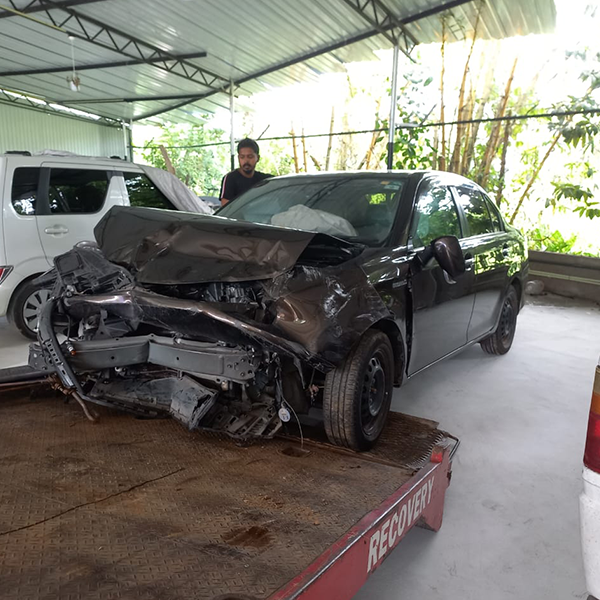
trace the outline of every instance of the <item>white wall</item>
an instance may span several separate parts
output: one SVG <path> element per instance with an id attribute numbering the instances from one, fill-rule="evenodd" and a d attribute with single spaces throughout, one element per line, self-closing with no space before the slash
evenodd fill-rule
<path id="1" fill-rule="evenodd" d="M 84 155 L 97 156 L 125 156 L 124 139 L 122 129 L 55 115 L 4 104 L 0 104 L 0 153 L 10 150 L 24 150 L 35 152 L 47 149 L 66 151 Z"/>

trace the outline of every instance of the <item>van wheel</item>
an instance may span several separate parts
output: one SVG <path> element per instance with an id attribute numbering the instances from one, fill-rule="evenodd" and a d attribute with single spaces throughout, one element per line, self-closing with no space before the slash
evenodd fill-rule
<path id="1" fill-rule="evenodd" d="M 32 281 L 28 281 L 20 286 L 14 294 L 11 300 L 9 311 L 9 319 L 14 326 L 26 337 L 33 340 L 37 339 L 37 329 L 38 319 L 42 308 L 49 298 L 52 290 L 37 287 Z"/>
<path id="2" fill-rule="evenodd" d="M 326 376 L 323 399 L 323 412 L 325 429 L 330 442 L 356 450 L 367 450 L 372 447 L 380 435 L 385 425 L 391 404 L 394 376 L 394 361 L 393 350 L 388 337 L 382 332 L 371 330 L 366 332 L 343 362 Z"/>
<path id="3" fill-rule="evenodd" d="M 480 342 L 481 346 L 485 353 L 496 355 L 505 355 L 511 348 L 516 330 L 516 326 L 519 307 L 519 299 L 515 287 L 511 285 L 504 299 L 501 311 L 500 320 L 496 329 L 492 335 Z"/>

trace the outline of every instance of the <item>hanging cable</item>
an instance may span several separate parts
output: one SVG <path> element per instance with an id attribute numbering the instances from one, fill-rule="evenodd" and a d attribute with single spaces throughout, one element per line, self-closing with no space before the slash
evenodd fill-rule
<path id="1" fill-rule="evenodd" d="M 70 77 L 67 77 L 71 90 L 78 93 L 80 86 L 80 79 L 76 72 L 75 61 L 74 36 L 69 35 L 68 38 L 70 42 L 71 47 L 72 69 L 72 73 Z"/>

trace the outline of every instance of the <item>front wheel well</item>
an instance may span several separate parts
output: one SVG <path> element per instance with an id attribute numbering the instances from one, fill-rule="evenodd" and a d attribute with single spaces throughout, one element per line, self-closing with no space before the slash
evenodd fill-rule
<path id="1" fill-rule="evenodd" d="M 516 277 L 511 281 L 510 285 L 514 287 L 517 293 L 519 303 L 519 307 L 521 304 L 523 296 L 523 287 L 521 281 Z"/>
<path id="2" fill-rule="evenodd" d="M 390 340 L 394 354 L 394 386 L 399 387 L 403 381 L 405 362 L 405 348 L 402 335 L 396 323 L 390 320 L 383 320 L 374 324 L 370 329 L 378 330 L 384 333 Z"/>
<path id="3" fill-rule="evenodd" d="M 12 293 L 9 302 L 7 312 L 7 318 L 12 324 L 13 320 L 12 315 L 14 309 L 14 305 L 15 299 L 22 288 L 26 285 L 42 275 L 45 272 L 39 272 L 31 275 L 22 280 L 15 288 Z"/>

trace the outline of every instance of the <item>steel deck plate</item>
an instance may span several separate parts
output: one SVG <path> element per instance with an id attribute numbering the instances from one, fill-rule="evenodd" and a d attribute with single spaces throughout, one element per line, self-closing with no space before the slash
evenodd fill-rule
<path id="1" fill-rule="evenodd" d="M 284 454 L 296 442 L 284 438 L 240 448 L 231 440 L 197 432 L 189 432 L 170 419 L 140 420 L 125 414 L 103 410 L 97 424 L 85 420 L 78 406 L 47 397 L 32 398 L 0 396 L 0 598 L 14 600 L 172 599 L 267 598 L 305 568 L 355 524 L 405 483 L 444 435 L 430 423 L 395 414 L 375 453 L 364 455 L 334 451 L 321 444 L 307 444 L 309 454 L 300 458 Z"/>

